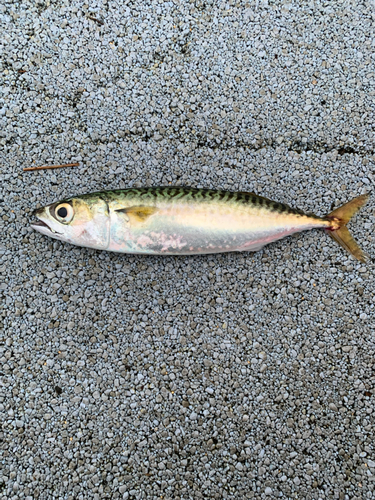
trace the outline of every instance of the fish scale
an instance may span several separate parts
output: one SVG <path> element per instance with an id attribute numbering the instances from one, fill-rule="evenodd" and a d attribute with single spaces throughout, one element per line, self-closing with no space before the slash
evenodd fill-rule
<path id="1" fill-rule="evenodd" d="M 33 224 L 34 229 L 54 238 L 74 244 L 98 249 L 125 253 L 167 255 L 188 255 L 237 251 L 255 251 L 267 244 L 297 232 L 315 228 L 325 229 L 336 241 L 358 259 L 365 260 L 365 255 L 351 236 L 346 226 L 352 216 L 368 200 L 368 195 L 362 195 L 323 217 L 309 213 L 249 192 L 236 192 L 175 186 L 122 189 L 96 192 L 65 199 L 35 211 L 40 222 Z"/>

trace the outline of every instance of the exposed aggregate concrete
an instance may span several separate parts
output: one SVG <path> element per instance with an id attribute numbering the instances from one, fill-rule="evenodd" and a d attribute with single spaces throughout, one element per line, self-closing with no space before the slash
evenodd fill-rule
<path id="1" fill-rule="evenodd" d="M 372 2 L 171 1 L 73 2 L 41 0 L 3 3 L 0 7 L 1 37 L 0 166 L 0 412 L 1 418 L 0 499 L 151 499 L 248 498 L 375 499 L 374 401 L 375 397 L 374 196 L 349 227 L 371 259 L 366 265 L 353 260 L 322 232 L 312 231 L 275 243 L 256 253 L 174 258 L 117 255 L 78 248 L 45 238 L 29 229 L 32 209 L 73 194 L 119 187 L 174 184 L 251 191 L 320 215 L 358 195 L 370 191 L 374 183 L 375 8 Z M 78 168 L 22 173 L 22 166 L 79 161 Z"/>

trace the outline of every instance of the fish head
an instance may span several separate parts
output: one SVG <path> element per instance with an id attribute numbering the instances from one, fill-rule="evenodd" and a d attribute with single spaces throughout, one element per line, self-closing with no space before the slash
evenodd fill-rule
<path id="1" fill-rule="evenodd" d="M 108 248 L 110 235 L 110 218 L 107 202 L 98 195 L 94 194 L 89 195 L 85 195 L 64 200 L 57 202 L 35 210 L 33 214 L 37 217 L 38 221 L 31 224 L 31 227 L 44 235 L 79 246 L 104 250 Z"/>

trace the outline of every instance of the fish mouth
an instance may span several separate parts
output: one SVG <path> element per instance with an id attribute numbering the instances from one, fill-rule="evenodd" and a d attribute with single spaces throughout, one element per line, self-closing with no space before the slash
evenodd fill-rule
<path id="1" fill-rule="evenodd" d="M 63 234 L 56 231 L 46 224 L 43 220 L 39 219 L 38 221 L 32 223 L 31 226 L 34 229 L 45 234 L 46 230 L 49 231 L 54 234 L 60 235 Z"/>

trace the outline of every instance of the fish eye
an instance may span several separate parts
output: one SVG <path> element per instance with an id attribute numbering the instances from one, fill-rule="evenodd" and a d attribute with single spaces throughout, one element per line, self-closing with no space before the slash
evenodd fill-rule
<path id="1" fill-rule="evenodd" d="M 64 224 L 67 224 L 72 220 L 74 213 L 73 209 L 71 205 L 67 203 L 64 203 L 57 205 L 55 209 L 55 216 L 58 221 Z"/>
<path id="2" fill-rule="evenodd" d="M 62 218 L 65 218 L 66 217 L 68 213 L 66 207 L 62 207 L 57 210 L 57 212 L 58 216 Z"/>

